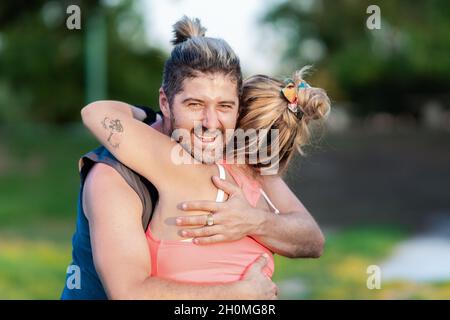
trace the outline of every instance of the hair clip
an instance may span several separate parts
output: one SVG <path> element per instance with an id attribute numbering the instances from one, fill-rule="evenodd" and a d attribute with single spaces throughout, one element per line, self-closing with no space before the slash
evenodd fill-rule
<path id="1" fill-rule="evenodd" d="M 286 85 L 281 91 L 284 97 L 288 102 L 288 109 L 294 113 L 297 113 L 298 109 L 298 105 L 297 104 L 298 100 L 296 86 L 295 87 L 295 83 L 292 79 L 288 79 L 286 80 L 285 81 Z"/>
<path id="2" fill-rule="evenodd" d="M 310 86 L 307 82 L 302 80 L 298 86 L 299 91 L 301 89 L 305 89 L 310 88 Z"/>
<path id="3" fill-rule="evenodd" d="M 302 80 L 298 85 L 296 88 L 295 82 L 291 79 L 288 79 L 284 81 L 286 85 L 281 91 L 281 92 L 286 100 L 288 101 L 288 109 L 296 115 L 298 119 L 302 118 L 303 114 L 303 112 L 300 107 L 299 109 L 298 102 L 298 91 L 304 89 L 310 88 L 310 86 L 307 82 Z"/>
<path id="4" fill-rule="evenodd" d="M 294 80 L 289 79 L 285 81 L 286 85 L 281 91 L 283 95 L 286 99 L 291 104 L 297 103 L 297 93 Z"/>
<path id="5" fill-rule="evenodd" d="M 299 109 L 297 103 L 288 103 L 288 106 L 289 110 L 296 114 L 297 113 Z"/>

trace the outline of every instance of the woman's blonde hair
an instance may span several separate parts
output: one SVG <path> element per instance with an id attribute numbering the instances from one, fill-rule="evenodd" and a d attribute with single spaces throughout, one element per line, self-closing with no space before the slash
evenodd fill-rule
<path id="1" fill-rule="evenodd" d="M 262 140 L 258 137 L 258 155 L 256 163 L 247 163 L 256 171 L 260 173 L 262 169 L 266 169 L 273 173 L 273 169 L 280 174 L 284 173 L 296 149 L 302 155 L 304 155 L 303 147 L 309 143 L 310 137 L 310 125 L 313 120 L 324 120 L 330 112 L 330 100 L 323 89 L 305 85 L 303 77 L 309 67 L 305 67 L 293 74 L 292 80 L 295 84 L 295 88 L 299 88 L 297 92 L 297 99 L 295 108 L 299 112 L 295 112 L 289 107 L 289 102 L 281 90 L 286 87 L 286 81 L 263 75 L 255 75 L 243 81 L 243 92 L 241 100 L 241 109 L 237 126 L 245 131 L 249 129 L 268 129 Z M 248 143 L 245 152 L 246 160 L 251 156 Z M 275 141 L 271 133 L 272 129 L 276 129 Z M 277 150 L 273 150 L 274 142 Z M 262 148 L 267 148 L 264 153 Z M 298 87 L 303 81 L 303 85 Z"/>

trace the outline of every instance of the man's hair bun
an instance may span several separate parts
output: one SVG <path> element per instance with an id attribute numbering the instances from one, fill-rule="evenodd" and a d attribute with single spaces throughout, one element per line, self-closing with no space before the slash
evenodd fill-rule
<path id="1" fill-rule="evenodd" d="M 196 18 L 191 18 L 184 16 L 173 25 L 173 29 L 174 37 L 172 41 L 171 40 L 172 44 L 176 45 L 194 37 L 204 37 L 207 29 L 201 25 L 200 19 Z"/>

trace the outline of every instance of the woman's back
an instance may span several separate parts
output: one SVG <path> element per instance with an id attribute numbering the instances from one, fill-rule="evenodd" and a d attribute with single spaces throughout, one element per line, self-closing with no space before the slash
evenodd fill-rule
<path id="1" fill-rule="evenodd" d="M 215 165 L 210 165 L 198 164 L 196 165 L 185 165 L 185 169 L 180 175 L 178 180 L 172 184 L 169 184 L 170 189 L 166 190 L 158 190 L 160 195 L 158 202 L 155 208 L 153 216 L 150 225 L 154 236 L 159 239 L 170 240 L 181 240 L 186 239 L 179 235 L 180 228 L 176 226 L 175 219 L 180 216 L 187 215 L 204 215 L 205 211 L 183 211 L 177 206 L 182 202 L 190 200 L 217 200 L 217 193 L 219 192 L 211 180 L 212 176 L 220 176 L 219 167 Z M 226 174 L 226 180 L 233 182 L 233 178 Z M 196 171 L 196 174 L 188 174 L 187 171 L 192 171 Z M 225 195 L 222 201 L 228 197 Z"/>
<path id="2" fill-rule="evenodd" d="M 179 229 L 172 224 L 175 218 L 176 212 L 164 212 L 164 207 L 173 207 L 173 203 L 159 206 L 156 210 L 154 217 L 146 232 L 152 263 L 152 275 L 168 279 L 187 282 L 229 282 L 239 280 L 251 264 L 264 253 L 269 254 L 269 262 L 264 271 L 270 278 L 274 270 L 274 264 L 272 252 L 252 238 L 248 236 L 236 241 L 205 245 L 198 245 L 190 241 L 185 241 L 176 233 Z M 229 174 L 225 175 L 225 171 L 221 165 L 217 165 L 221 172 L 221 179 L 235 180 L 242 189 L 247 199 L 252 206 L 256 206 L 261 195 L 259 184 L 243 175 L 239 174 L 228 165 L 224 165 Z M 183 199 L 195 199 L 188 191 Z M 215 189 L 217 194 L 219 190 Z M 165 201 L 169 201 L 166 197 Z"/>

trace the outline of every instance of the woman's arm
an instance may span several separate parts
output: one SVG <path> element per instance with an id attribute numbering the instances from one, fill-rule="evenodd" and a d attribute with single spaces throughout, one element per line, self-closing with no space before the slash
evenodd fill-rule
<path id="1" fill-rule="evenodd" d="M 170 177 L 179 178 L 186 175 L 187 169 L 182 174 L 183 165 L 178 165 L 174 157 L 181 154 L 185 156 L 186 164 L 191 160 L 190 155 L 185 152 L 180 145 L 168 137 L 138 120 L 145 117 L 145 113 L 141 110 L 125 103 L 114 101 L 97 101 L 88 105 L 81 110 L 82 119 L 84 124 L 101 143 L 120 161 L 133 170 L 141 174 L 149 180 L 158 188 L 170 181 L 172 183 L 177 180 Z"/>

